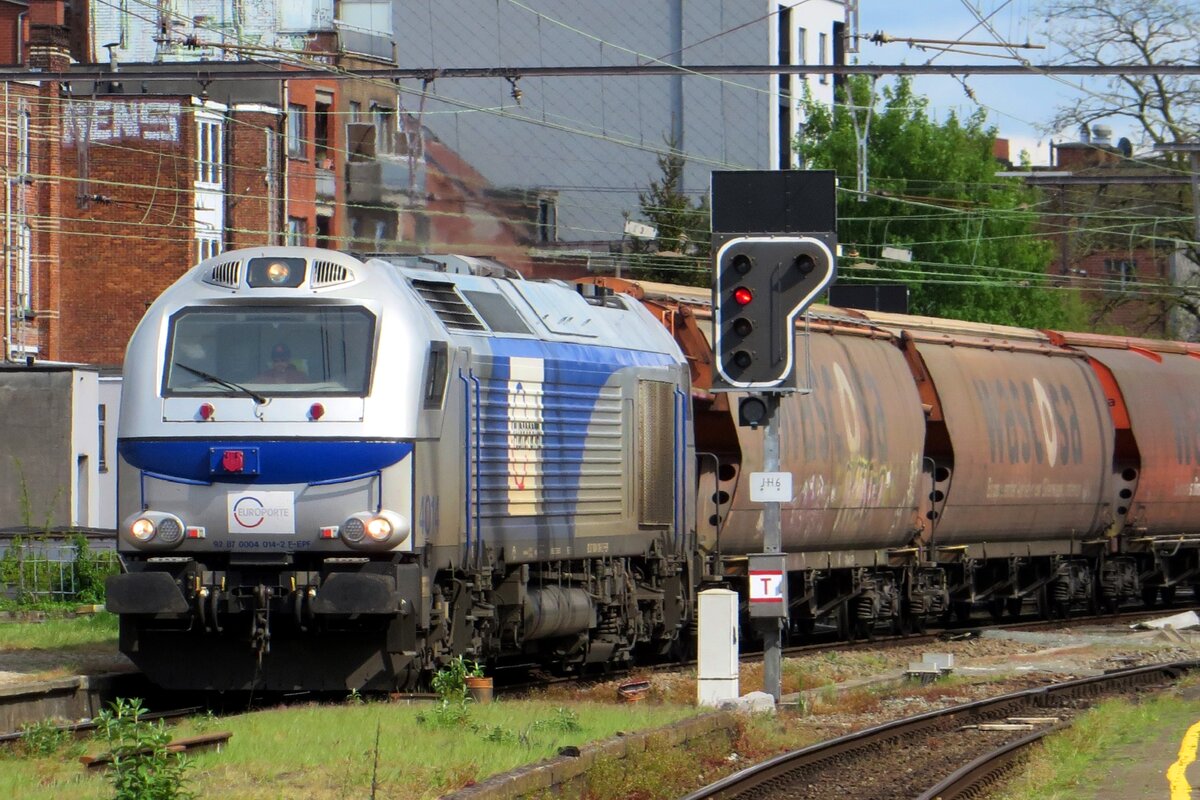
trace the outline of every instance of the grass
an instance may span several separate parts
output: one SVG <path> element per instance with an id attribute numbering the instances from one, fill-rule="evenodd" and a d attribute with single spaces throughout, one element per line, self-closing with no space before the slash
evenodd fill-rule
<path id="1" fill-rule="evenodd" d="M 418 721 L 419 714 L 431 718 L 430 707 L 373 703 L 338 706 L 312 705 L 214 720 L 201 717 L 178 726 L 177 737 L 215 729 L 232 731 L 233 737 L 221 753 L 197 753 L 190 771 L 190 788 L 201 796 L 227 796 L 255 800 L 259 798 L 301 797 L 312 800 L 370 796 L 374 772 L 378 796 L 399 800 L 425 800 L 514 768 L 557 755 L 559 748 L 608 738 L 618 733 L 661 726 L 701 712 L 693 707 L 645 704 L 573 704 L 569 712 L 542 700 L 469 706 L 466 724 L 447 726 Z M 49 800 L 66 796 L 83 800 L 107 797 L 110 791 L 102 776 L 86 775 L 77 761 L 79 745 L 69 745 L 48 756 L 0 755 L 0 797 L 24 800 Z M 375 746 L 377 730 L 380 742 L 377 772 Z"/>
<path id="2" fill-rule="evenodd" d="M 1135 703 L 1124 700 L 1105 701 L 1075 720 L 1069 729 L 1044 740 L 1043 746 L 1034 750 L 1021 774 L 1010 782 L 1003 792 L 992 795 L 997 800 L 1066 800 L 1093 793 L 1107 780 L 1113 779 L 1107 769 L 1113 765 L 1113 754 L 1145 741 L 1147 736 L 1156 736 L 1168 726 L 1178 729 L 1179 737 L 1200 717 L 1200 702 L 1182 700 L 1176 690 Z M 1161 797 L 1169 796 L 1165 773 L 1174 759 L 1179 745 L 1175 743 L 1164 748 L 1160 758 L 1163 777 Z"/>
<path id="3" fill-rule="evenodd" d="M 40 622 L 21 621 L 0 623 L 0 650 L 67 649 L 74 648 L 94 650 L 109 649 L 115 652 L 117 648 L 118 627 L 116 615 L 102 612 L 70 618 L 51 616 Z"/>

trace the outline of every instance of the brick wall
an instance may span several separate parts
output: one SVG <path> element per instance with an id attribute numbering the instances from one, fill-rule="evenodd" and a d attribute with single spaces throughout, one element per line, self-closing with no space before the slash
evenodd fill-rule
<path id="1" fill-rule="evenodd" d="M 279 136 L 284 117 L 280 114 L 261 111 L 243 111 L 235 108 L 229 115 L 226 138 L 227 226 L 225 248 L 230 249 L 269 244 L 281 244 L 285 226 L 282 211 L 282 186 L 279 171 L 280 162 L 277 155 L 286 144 Z"/>
<path id="2" fill-rule="evenodd" d="M 194 128 L 190 115 L 190 97 L 102 96 L 68 101 L 64 135 L 64 212 L 62 265 L 61 344 L 58 358 L 108 365 L 121 365 L 127 340 L 149 303 L 193 263 L 193 178 Z"/>
<path id="3" fill-rule="evenodd" d="M 1083 290 L 1083 298 L 1094 307 L 1093 323 L 1097 330 L 1124 335 L 1153 338 L 1166 338 L 1169 331 L 1168 304 L 1154 295 L 1169 282 L 1169 252 L 1144 249 L 1096 251 L 1076 261 L 1070 282 Z"/>

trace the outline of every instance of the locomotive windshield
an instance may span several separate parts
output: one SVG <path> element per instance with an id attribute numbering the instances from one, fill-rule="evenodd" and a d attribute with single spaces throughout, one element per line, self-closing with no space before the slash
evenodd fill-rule
<path id="1" fill-rule="evenodd" d="M 244 393 L 251 397 L 289 395 L 366 395 L 373 356 L 374 315 L 360 307 L 332 306 L 308 307 L 238 307 L 188 308 L 172 316 L 167 351 L 164 396 Z"/>

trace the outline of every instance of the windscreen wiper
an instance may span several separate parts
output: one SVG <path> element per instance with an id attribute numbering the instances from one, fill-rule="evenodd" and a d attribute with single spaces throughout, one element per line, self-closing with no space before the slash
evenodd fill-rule
<path id="1" fill-rule="evenodd" d="M 257 404 L 262 405 L 267 403 L 268 399 L 264 396 L 242 385 L 223 379 L 211 374 L 187 365 L 177 361 L 176 360 L 175 365 L 201 378 L 247 396 L 254 400 Z"/>

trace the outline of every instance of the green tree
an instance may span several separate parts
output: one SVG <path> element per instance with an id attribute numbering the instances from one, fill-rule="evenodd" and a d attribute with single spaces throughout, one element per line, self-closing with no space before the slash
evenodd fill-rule
<path id="1" fill-rule="evenodd" d="M 683 190 L 685 157 L 678 149 L 675 141 L 667 139 L 667 152 L 658 155 L 656 160 L 660 172 L 659 179 L 651 181 L 647 190 L 638 194 L 640 213 L 657 231 L 656 239 L 634 243 L 632 260 L 634 277 L 643 280 L 701 286 L 711 285 L 711 273 L 708 260 L 710 246 L 710 213 L 706 197 L 694 202 Z"/>
<path id="2" fill-rule="evenodd" d="M 902 78 L 882 89 L 877 99 L 870 77 L 852 77 L 833 110 L 809 99 L 804 102 L 806 124 L 796 143 L 809 169 L 834 169 L 839 176 L 838 235 L 844 253 L 839 262 L 839 282 L 905 283 L 910 289 L 910 311 L 916 314 L 1031 327 L 1074 327 L 1084 324 L 1083 304 L 1069 292 L 1056 290 L 1044 270 L 1051 259 L 1051 243 L 1035 235 L 1037 194 L 1015 179 L 997 178 L 998 165 L 992 153 L 996 130 L 985 127 L 982 110 L 963 120 L 951 114 L 943 123 L 930 119 L 927 99 L 914 94 L 910 79 Z M 864 195 L 855 191 L 858 150 L 856 129 L 869 131 L 867 150 L 869 183 Z M 881 261 L 884 246 L 911 250 L 912 262 Z M 853 269 L 855 265 L 873 265 L 876 269 Z"/>

